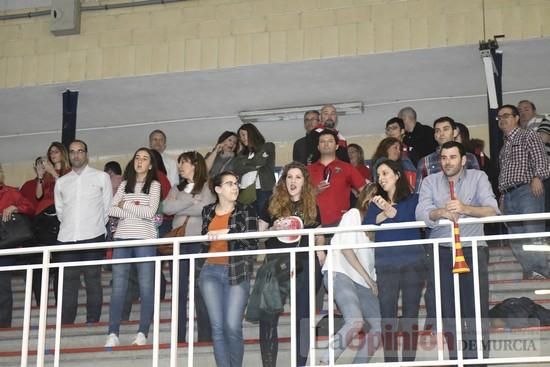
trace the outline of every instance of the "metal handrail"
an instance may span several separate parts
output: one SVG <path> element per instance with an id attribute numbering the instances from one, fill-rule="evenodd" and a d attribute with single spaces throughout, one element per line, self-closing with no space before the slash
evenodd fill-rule
<path id="1" fill-rule="evenodd" d="M 327 270 L 331 276 L 333 272 L 332 260 L 333 250 L 352 248 L 372 248 L 434 244 L 434 271 L 436 298 L 437 329 L 442 331 L 442 323 L 438 248 L 442 244 L 452 242 L 452 222 L 443 219 L 438 225 L 449 226 L 449 237 L 443 238 L 348 245 L 331 245 L 315 246 L 315 235 L 362 231 L 380 231 L 410 228 L 426 228 L 425 222 L 414 222 L 387 224 L 378 226 L 371 225 L 260 232 L 254 232 L 220 235 L 217 239 L 226 240 L 260 238 L 295 235 L 307 235 L 309 239 L 309 247 L 296 247 L 280 249 L 265 249 L 238 251 L 230 251 L 222 253 L 180 254 L 180 246 L 190 243 L 205 242 L 209 240 L 207 236 L 194 236 L 148 240 L 132 240 L 78 244 L 77 248 L 73 245 L 56 245 L 14 249 L 0 250 L 0 256 L 42 253 L 42 264 L 35 264 L 0 267 L 0 271 L 26 270 L 26 281 L 22 344 L 21 351 L 21 367 L 28 365 L 32 271 L 42 269 L 42 296 L 40 308 L 36 365 L 41 367 L 44 363 L 47 303 L 49 280 L 49 269 L 59 268 L 59 284 L 54 357 L 54 367 L 59 365 L 63 272 L 66 267 L 126 263 L 155 262 L 155 300 L 153 322 L 153 367 L 159 366 L 159 320 L 160 265 L 161 261 L 168 260 L 173 262 L 173 278 L 177 279 L 179 272 L 179 260 L 190 260 L 190 267 L 193 271 L 197 259 L 222 256 L 250 256 L 280 253 L 289 253 L 293 260 L 297 253 L 309 252 L 310 269 L 313 265 L 315 250 L 329 250 L 327 256 Z M 538 233 L 464 237 L 461 241 L 472 241 L 473 257 L 474 293 L 476 308 L 476 320 L 478 344 L 478 358 L 465 360 L 458 347 L 458 359 L 450 361 L 443 359 L 443 341 L 438 339 L 438 356 L 436 360 L 430 361 L 387 363 L 369 363 L 369 366 L 412 366 L 490 364 L 539 362 L 550 362 L 550 357 L 483 358 L 481 339 L 481 328 L 479 282 L 477 255 L 479 241 L 549 237 L 550 233 Z M 169 243 L 173 244 L 173 255 L 120 259 L 73 262 L 51 262 L 51 254 L 68 251 L 138 246 L 155 246 Z M 460 219 L 459 224 L 490 223 L 550 219 L 550 213 Z M 310 360 L 315 360 L 315 321 L 314 294 L 310 291 Z M 459 274 L 454 274 L 454 283 L 457 329 L 457 343 L 461 341 L 460 322 L 460 303 Z M 178 296 L 178 281 L 172 283 L 172 305 L 171 330 L 177 330 Z M 189 322 L 188 365 L 193 366 L 194 330 L 194 322 Z M 172 332 L 171 341 L 170 366 L 177 367 L 177 333 Z M 293 366 L 296 361 L 296 346 L 294 338 L 296 327 L 294 317 L 291 317 L 291 362 Z M 329 334 L 334 336 L 333 303 L 333 290 L 329 286 Z M 190 315 L 194 310 L 194 291 L 195 273 L 190 271 L 189 304 Z M 291 295 L 296 293 L 296 278 L 291 278 Z M 290 297 L 291 314 L 295 313 L 295 297 Z M 310 288 L 314 289 L 314 279 L 310 276 Z M 291 261 L 292 273 L 295 273 L 295 262 Z M 333 364 L 334 355 L 330 352 L 330 359 Z"/>

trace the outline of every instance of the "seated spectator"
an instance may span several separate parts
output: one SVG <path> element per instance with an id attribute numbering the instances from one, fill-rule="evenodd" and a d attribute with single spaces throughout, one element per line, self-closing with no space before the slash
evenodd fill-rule
<path id="1" fill-rule="evenodd" d="M 228 170 L 232 170 L 232 162 L 239 150 L 239 139 L 236 133 L 229 131 L 224 131 L 219 137 L 216 144 L 212 151 L 206 154 L 205 161 L 209 177 L 214 177 L 219 173 Z"/>
<path id="2" fill-rule="evenodd" d="M 27 199 L 15 188 L 5 185 L 5 179 L 3 170 L 0 163 L 0 210 L 2 214 L 1 220 L 4 222 L 11 220 L 12 213 L 19 213 L 31 216 L 34 214 L 34 208 L 32 203 Z M 0 328 L 10 328 L 12 320 L 13 297 L 11 283 L 12 271 L 0 271 Z M 0 267 L 15 265 L 15 257 L 9 256 L 0 256 Z"/>

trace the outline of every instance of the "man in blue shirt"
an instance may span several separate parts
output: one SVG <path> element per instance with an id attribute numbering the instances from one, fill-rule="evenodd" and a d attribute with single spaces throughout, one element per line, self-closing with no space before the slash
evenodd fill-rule
<path id="1" fill-rule="evenodd" d="M 440 219 L 447 219 L 456 222 L 461 218 L 493 216 L 499 214 L 498 205 L 486 174 L 482 170 L 466 169 L 466 153 L 464 147 L 458 142 L 451 141 L 441 145 L 440 158 L 441 172 L 427 176 L 423 181 L 416 210 L 416 218 L 425 222 L 431 228 L 429 238 L 453 238 L 453 231 L 450 225 L 437 226 Z M 456 359 L 456 342 L 453 270 L 453 245 L 450 241 L 439 245 L 439 268 L 440 272 L 443 327 L 451 359 Z M 473 270 L 470 272 L 459 275 L 463 344 L 464 358 L 476 358 L 476 345 L 475 308 Z M 489 304 L 488 267 L 488 254 L 487 243 L 479 240 L 477 253 L 483 340 L 486 344 L 488 340 L 488 308 Z M 460 224 L 460 233 L 462 237 L 483 236 L 483 224 Z M 473 267 L 472 257 L 474 253 L 471 242 L 462 242 L 463 250 L 467 264 Z M 450 181 L 454 184 L 454 199 L 451 198 Z"/>

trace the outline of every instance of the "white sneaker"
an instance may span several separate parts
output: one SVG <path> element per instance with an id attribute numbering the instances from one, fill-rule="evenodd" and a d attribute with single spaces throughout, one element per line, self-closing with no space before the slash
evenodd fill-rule
<path id="1" fill-rule="evenodd" d="M 132 345 L 136 345 L 141 346 L 147 344 L 147 338 L 142 332 L 138 332 L 133 342 L 132 341 Z"/>
<path id="2" fill-rule="evenodd" d="M 112 333 L 108 335 L 105 345 L 103 346 L 106 347 L 115 347 L 120 345 L 120 343 L 119 339 L 117 335 L 113 333 Z"/>

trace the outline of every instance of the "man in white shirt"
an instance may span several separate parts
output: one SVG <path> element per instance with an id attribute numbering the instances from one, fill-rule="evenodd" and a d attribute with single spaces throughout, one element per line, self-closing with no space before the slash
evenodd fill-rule
<path id="1" fill-rule="evenodd" d="M 60 223 L 58 238 L 59 244 L 70 244 L 77 249 L 79 243 L 105 242 L 105 230 L 112 199 L 112 189 L 109 177 L 106 173 L 88 166 L 88 151 L 86 143 L 80 140 L 74 140 L 69 147 L 69 158 L 72 166 L 72 170 L 57 180 L 54 191 L 56 212 Z M 78 302 L 78 292 L 80 285 L 80 273 L 84 273 L 87 298 L 87 323 L 98 322 L 101 316 L 102 298 L 101 275 L 101 265 L 80 267 L 68 267 L 64 269 L 63 287 L 62 324 L 72 324 L 75 320 Z M 56 260 L 60 262 L 86 261 L 103 259 L 104 250 L 96 250 L 69 251 L 57 253 Z"/>
<path id="2" fill-rule="evenodd" d="M 167 139 L 165 133 L 161 130 L 158 129 L 153 131 L 149 135 L 149 148 L 155 150 L 161 154 L 163 162 L 167 172 L 167 176 L 172 186 L 179 184 L 179 176 L 178 167 L 176 161 L 164 153 L 167 145 L 166 144 Z"/>

